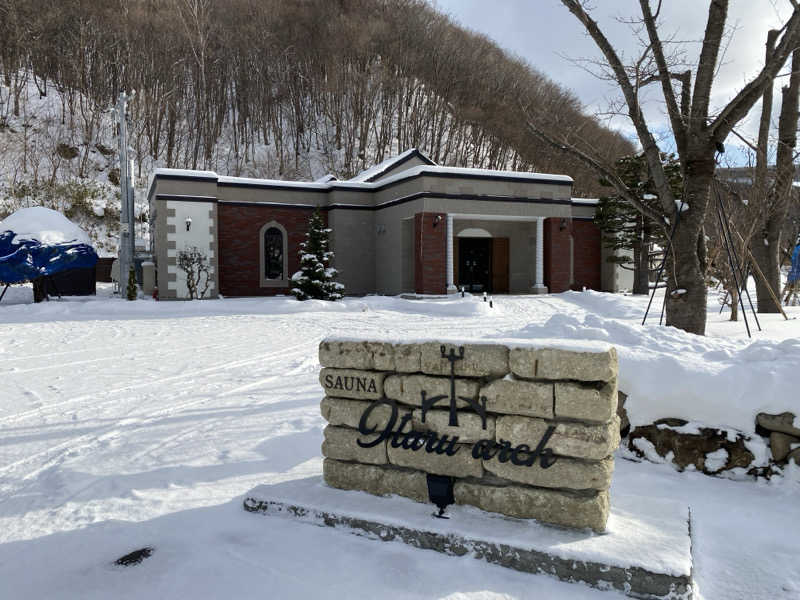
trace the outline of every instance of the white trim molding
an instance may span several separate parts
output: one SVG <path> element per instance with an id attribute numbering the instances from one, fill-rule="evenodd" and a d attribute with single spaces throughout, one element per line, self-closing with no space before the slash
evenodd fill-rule
<path id="1" fill-rule="evenodd" d="M 543 283 L 544 270 L 544 260 L 543 256 L 544 236 L 544 218 L 536 218 L 536 232 L 535 283 L 531 291 L 535 294 L 548 294 L 548 289 Z"/>
<path id="2" fill-rule="evenodd" d="M 454 283 L 454 245 L 453 247 L 454 229 L 453 218 L 452 214 L 448 214 L 446 218 L 447 229 L 446 262 L 446 293 L 453 294 L 457 292 L 458 290 Z"/>

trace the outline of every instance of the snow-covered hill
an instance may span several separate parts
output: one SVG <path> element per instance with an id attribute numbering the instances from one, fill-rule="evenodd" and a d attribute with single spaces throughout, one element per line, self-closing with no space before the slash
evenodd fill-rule
<path id="1" fill-rule="evenodd" d="M 49 84 L 43 96 L 30 72 L 22 72 L 17 75 L 23 82 L 16 100 L 13 91 L 17 86 L 6 86 L 0 76 L 0 219 L 21 208 L 44 206 L 63 213 L 88 232 L 100 256 L 115 256 L 117 252 L 120 208 L 118 142 L 114 115 L 110 107 L 98 106 L 81 94 Z M 208 164 L 222 174 L 256 177 L 282 178 L 292 176 L 313 180 L 342 165 L 338 153 L 324 144 L 311 146 L 297 158 L 297 167 L 281 174 L 275 145 L 257 144 L 246 161 L 233 157 L 234 133 L 227 124 L 222 131 Z M 136 191 L 137 240 L 146 247 L 149 236 L 147 225 L 147 187 L 154 169 L 166 166 L 163 156 L 155 159 L 145 151 L 147 133 L 135 117 L 135 110 L 131 110 L 129 121 L 129 147 L 135 163 L 134 184 Z M 13 114 L 16 105 L 20 114 Z"/>

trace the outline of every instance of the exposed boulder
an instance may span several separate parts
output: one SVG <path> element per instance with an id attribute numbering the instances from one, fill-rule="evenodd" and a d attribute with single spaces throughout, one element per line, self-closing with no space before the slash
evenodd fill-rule
<path id="1" fill-rule="evenodd" d="M 706 474 L 713 475 L 736 468 L 748 469 L 756 458 L 745 446 L 746 437 L 742 434 L 736 434 L 734 441 L 730 441 L 728 431 L 711 428 L 699 427 L 684 427 L 688 423 L 680 419 L 661 419 L 653 424 L 634 428 L 630 433 L 628 439 L 628 448 L 640 457 L 646 455 L 635 440 L 644 439 L 650 442 L 659 456 L 669 460 L 682 470 L 691 465 L 697 470 Z"/>
<path id="2" fill-rule="evenodd" d="M 110 156 L 114 154 L 114 149 L 106 146 L 101 143 L 97 143 L 95 146 L 98 152 L 104 156 Z"/>
<path id="3" fill-rule="evenodd" d="M 617 391 L 617 414 L 620 419 L 620 435 L 624 438 L 628 436 L 630 432 L 630 423 L 625 405 L 628 395 L 620 390 Z"/>
<path id="4" fill-rule="evenodd" d="M 777 463 L 785 460 L 791 451 L 791 444 L 800 442 L 800 439 L 778 432 L 772 432 L 769 437 L 772 456 Z"/>
<path id="5" fill-rule="evenodd" d="M 79 152 L 78 148 L 65 143 L 59 143 L 56 148 L 56 153 L 62 158 L 67 160 L 71 160 L 79 156 Z"/>
<path id="6" fill-rule="evenodd" d="M 792 453 L 792 445 L 800 443 L 800 429 L 794 426 L 795 414 L 788 412 L 778 414 L 759 413 L 756 417 L 756 432 L 768 439 L 773 460 L 778 463 L 783 463 L 790 459 Z M 796 456 L 800 456 L 799 452 Z"/>
<path id="7" fill-rule="evenodd" d="M 800 428 L 793 426 L 795 415 L 789 412 L 785 412 L 777 415 L 772 415 L 765 413 L 759 413 L 756 417 L 756 423 L 761 427 L 771 432 L 780 432 L 800 439 Z"/>

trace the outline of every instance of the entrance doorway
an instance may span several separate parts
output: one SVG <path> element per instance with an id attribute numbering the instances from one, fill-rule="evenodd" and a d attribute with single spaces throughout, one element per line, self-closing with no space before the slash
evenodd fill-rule
<path id="1" fill-rule="evenodd" d="M 458 238 L 458 243 L 456 247 L 456 274 L 457 286 L 472 293 L 490 292 L 497 293 L 507 293 L 509 289 L 509 247 L 508 238 Z"/>
<path id="2" fill-rule="evenodd" d="M 458 286 L 463 287 L 466 291 L 474 293 L 476 292 L 491 291 L 492 238 L 458 238 L 458 246 L 459 267 L 458 272 Z"/>

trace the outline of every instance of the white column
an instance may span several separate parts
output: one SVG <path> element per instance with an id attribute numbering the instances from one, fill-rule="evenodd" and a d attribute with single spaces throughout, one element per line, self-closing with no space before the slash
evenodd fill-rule
<path id="1" fill-rule="evenodd" d="M 548 288 L 544 285 L 543 278 L 544 270 L 543 247 L 544 233 L 543 229 L 544 219 L 540 217 L 536 221 L 536 253 L 535 262 L 536 266 L 535 271 L 535 283 L 532 290 L 534 294 L 544 294 L 548 293 Z"/>
<path id="2" fill-rule="evenodd" d="M 458 292 L 454 283 L 454 272 L 453 263 L 454 259 L 453 240 L 454 231 L 453 230 L 453 219 L 452 215 L 448 214 L 446 220 L 447 231 L 446 260 L 446 273 L 447 293 L 449 294 Z"/>

